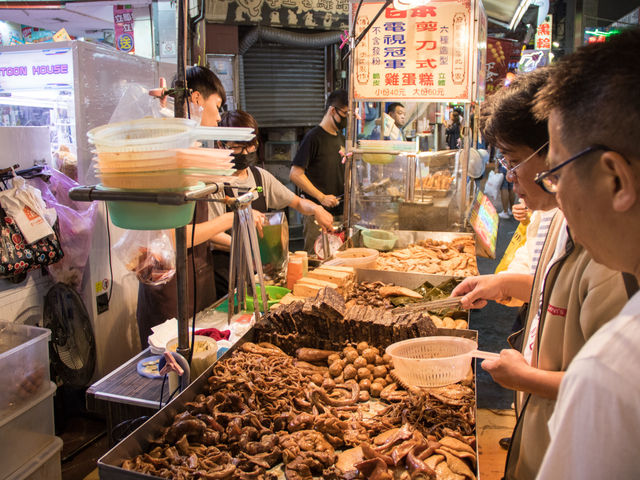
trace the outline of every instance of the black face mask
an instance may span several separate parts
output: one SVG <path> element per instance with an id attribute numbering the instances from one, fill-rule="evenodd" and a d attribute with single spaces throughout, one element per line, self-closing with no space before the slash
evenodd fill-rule
<path id="1" fill-rule="evenodd" d="M 251 152 L 249 153 L 243 153 L 233 154 L 233 158 L 234 168 L 237 170 L 243 170 L 251 166 L 256 164 L 258 159 L 257 152 Z"/>
<path id="2" fill-rule="evenodd" d="M 347 127 L 347 120 L 348 120 L 346 116 L 344 117 L 336 110 L 337 115 L 340 119 L 339 123 L 335 121 L 335 118 L 332 118 L 336 127 L 338 131 L 340 131 Z"/>

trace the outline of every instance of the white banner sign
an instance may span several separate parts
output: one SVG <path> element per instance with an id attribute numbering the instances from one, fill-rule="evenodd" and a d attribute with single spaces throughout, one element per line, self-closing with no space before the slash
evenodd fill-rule
<path id="1" fill-rule="evenodd" d="M 471 64 L 473 60 L 472 50 L 476 45 L 472 38 L 474 14 L 471 0 L 432 0 L 428 5 L 402 11 L 388 6 L 355 50 L 355 99 L 370 99 L 443 100 L 469 100 L 473 97 Z M 384 3 L 364 3 L 361 8 L 355 27 L 357 36 L 367 26 Z"/>

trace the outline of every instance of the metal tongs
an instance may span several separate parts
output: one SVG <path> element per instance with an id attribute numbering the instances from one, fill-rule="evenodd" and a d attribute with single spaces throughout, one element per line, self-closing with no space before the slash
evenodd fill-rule
<path id="1" fill-rule="evenodd" d="M 442 299 L 424 302 L 416 302 L 394 309 L 393 312 L 396 313 L 412 312 L 418 310 L 424 310 L 429 311 L 446 309 L 459 307 L 463 297 L 450 297 Z"/>

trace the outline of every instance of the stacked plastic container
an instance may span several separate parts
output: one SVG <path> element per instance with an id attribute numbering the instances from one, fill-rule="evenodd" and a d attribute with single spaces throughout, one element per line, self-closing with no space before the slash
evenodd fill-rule
<path id="1" fill-rule="evenodd" d="M 48 342 L 52 333 L 47 329 L 4 322 L 0 322 L 0 366 L 2 373 L 0 377 L 0 466 L 0 479 L 20 480 L 25 479 L 61 479 L 60 453 L 63 441 L 54 435 L 53 397 L 56 390 L 55 384 L 50 381 Z"/>

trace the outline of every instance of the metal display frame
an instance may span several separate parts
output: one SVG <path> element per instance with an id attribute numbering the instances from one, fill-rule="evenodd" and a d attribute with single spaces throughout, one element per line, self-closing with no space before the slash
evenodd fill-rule
<path id="1" fill-rule="evenodd" d="M 470 193 L 473 182 L 468 182 L 468 161 L 472 144 L 472 133 L 470 127 L 470 107 L 472 103 L 484 100 L 484 76 L 481 71 L 485 60 L 483 46 L 486 51 L 486 14 L 481 0 L 471 0 L 473 9 L 473 23 L 469 38 L 469 42 L 476 42 L 476 48 L 471 48 L 469 61 L 470 71 L 470 99 L 460 101 L 464 106 L 462 130 L 464 134 L 459 156 L 454 173 L 454 181 L 457 187 L 453 199 L 457 221 L 448 223 L 455 231 L 468 231 L 468 216 L 473 197 Z M 346 141 L 345 184 L 344 211 L 345 223 L 350 237 L 353 233 L 354 217 L 356 213 L 356 199 L 354 193 L 357 180 L 356 162 L 361 161 L 362 149 L 358 147 L 356 127 L 356 105 L 361 101 L 378 101 L 391 102 L 404 100 L 391 98 L 361 99 L 355 100 L 355 88 L 353 80 L 356 76 L 355 50 L 359 42 L 374 24 L 380 15 L 392 2 L 385 1 L 382 8 L 367 27 L 356 38 L 354 20 L 354 4 L 358 6 L 359 0 L 350 0 L 349 9 L 349 51 L 347 55 L 350 79 L 348 90 L 349 110 Z M 424 103 L 437 103 L 439 112 L 443 111 L 441 107 L 446 101 L 437 102 L 432 100 L 425 100 Z M 418 146 L 416 144 L 416 152 L 407 152 L 407 163 L 412 162 L 411 155 L 417 155 Z M 417 99 L 410 102 L 422 102 Z M 413 190 L 406 185 L 406 189 Z M 436 128 L 441 125 L 436 123 Z"/>

